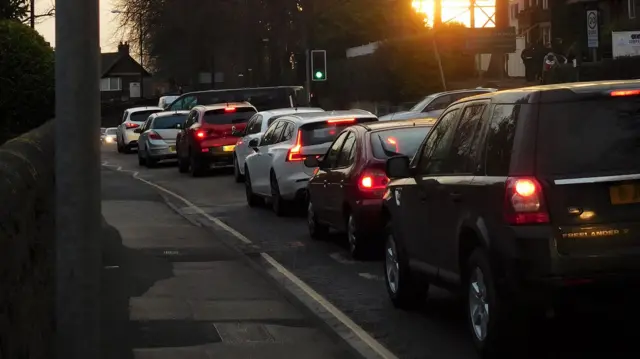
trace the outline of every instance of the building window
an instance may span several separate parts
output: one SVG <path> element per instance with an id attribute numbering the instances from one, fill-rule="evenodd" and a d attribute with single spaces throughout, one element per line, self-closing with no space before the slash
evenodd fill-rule
<path id="1" fill-rule="evenodd" d="M 121 91 L 122 89 L 122 83 L 121 78 L 102 78 L 101 81 L 101 91 Z"/>
<path id="2" fill-rule="evenodd" d="M 542 39 L 544 44 L 550 45 L 551 43 L 551 27 L 547 25 L 548 26 L 541 26 Z"/>
<path id="3" fill-rule="evenodd" d="M 627 0 L 628 6 L 628 15 L 629 19 L 635 19 L 636 17 L 636 7 L 635 0 Z"/>
<path id="4" fill-rule="evenodd" d="M 542 9 L 548 9 L 549 7 L 549 0 L 542 0 Z M 628 0 L 631 1 L 633 0 Z"/>

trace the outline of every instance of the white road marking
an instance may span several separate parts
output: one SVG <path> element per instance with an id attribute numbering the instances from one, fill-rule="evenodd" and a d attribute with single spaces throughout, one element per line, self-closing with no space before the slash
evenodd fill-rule
<path id="1" fill-rule="evenodd" d="M 355 264 L 356 262 L 350 259 L 346 258 L 345 257 L 342 253 L 337 252 L 329 255 L 330 257 L 339 263 L 344 264 L 349 264 L 347 265 Z"/>
<path id="2" fill-rule="evenodd" d="M 263 252 L 259 254 L 276 270 L 316 302 L 351 331 L 357 337 L 382 358 L 387 359 L 399 359 L 392 353 L 351 319 L 294 274 L 288 270 L 267 253 Z M 136 171 L 133 177 L 153 187 L 182 201 L 185 205 L 214 223 L 234 236 L 246 244 L 253 244 L 249 239 L 217 218 L 211 216 L 190 201 L 179 195 L 159 185 L 139 177 Z M 338 253 L 334 253 L 339 255 L 333 259 L 339 258 L 343 261 L 353 263 L 353 261 L 347 261 Z M 119 166 L 117 171 L 127 172 L 134 172 L 123 170 Z M 108 162 L 104 162 L 103 165 L 108 166 Z"/>
<path id="3" fill-rule="evenodd" d="M 357 337 L 365 343 L 379 355 L 383 358 L 388 359 L 396 359 L 398 358 L 375 339 L 332 304 L 300 279 L 288 270 L 267 253 L 261 253 L 262 257 L 279 272 L 283 275 L 319 304 L 327 311 L 353 332 Z"/>
<path id="4" fill-rule="evenodd" d="M 118 266 L 112 265 L 114 266 L 105 266 L 104 269 L 117 269 L 120 267 Z"/>
<path id="5" fill-rule="evenodd" d="M 359 273 L 358 275 L 366 279 L 380 281 L 384 281 L 384 278 L 381 276 L 376 275 L 368 273 Z"/>

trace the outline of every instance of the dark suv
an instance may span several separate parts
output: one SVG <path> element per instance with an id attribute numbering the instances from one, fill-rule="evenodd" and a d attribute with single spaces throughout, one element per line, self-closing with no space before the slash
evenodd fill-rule
<path id="1" fill-rule="evenodd" d="M 548 309 L 556 295 L 569 287 L 593 288 L 597 285 L 630 281 L 640 274 L 640 81 L 610 81 L 533 87 L 481 95 L 459 101 L 447 108 L 412 159 L 401 155 L 387 160 L 386 174 L 391 179 L 383 202 L 387 217 L 385 273 L 388 292 L 395 306 L 408 308 L 421 303 L 428 291 L 428 283 L 462 291 L 465 298 L 468 321 L 477 348 L 484 358 L 500 350 L 517 314 L 536 308 Z"/>

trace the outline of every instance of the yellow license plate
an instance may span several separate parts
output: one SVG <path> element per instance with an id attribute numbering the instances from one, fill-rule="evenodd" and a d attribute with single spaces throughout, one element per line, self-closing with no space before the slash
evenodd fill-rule
<path id="1" fill-rule="evenodd" d="M 233 152 L 235 148 L 235 145 L 229 145 L 227 146 L 223 146 L 222 148 L 224 153 L 225 152 Z"/>
<path id="2" fill-rule="evenodd" d="M 176 152 L 176 147 L 174 146 L 170 146 L 169 149 L 170 152 Z"/>
<path id="3" fill-rule="evenodd" d="M 610 187 L 610 195 L 611 203 L 615 205 L 622 205 L 627 204 L 640 203 L 640 184 L 625 184 L 621 185 L 615 186 Z"/>

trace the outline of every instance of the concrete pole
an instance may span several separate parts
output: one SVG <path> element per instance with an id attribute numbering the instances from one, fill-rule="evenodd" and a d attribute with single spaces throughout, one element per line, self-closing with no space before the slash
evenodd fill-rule
<path id="1" fill-rule="evenodd" d="M 56 0 L 56 33 L 55 66 L 56 88 L 56 149 L 56 286 L 56 358 L 83 359 L 100 358 L 100 298 L 101 242 L 100 151 L 98 137 L 100 124 L 99 57 L 99 0 Z"/>

